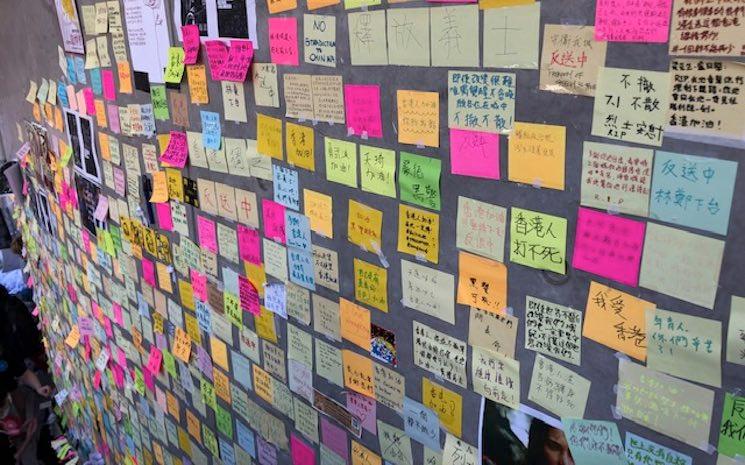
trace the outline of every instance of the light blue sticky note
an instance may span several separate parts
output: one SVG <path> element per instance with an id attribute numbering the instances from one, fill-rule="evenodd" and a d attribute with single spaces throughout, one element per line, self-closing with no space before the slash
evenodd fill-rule
<path id="1" fill-rule="evenodd" d="M 647 465 L 651 464 L 672 465 L 692 465 L 692 458 L 676 451 L 631 433 L 627 431 L 625 439 L 625 448 L 626 458 L 629 465 Z"/>
<path id="2" fill-rule="evenodd" d="M 255 439 L 253 431 L 241 421 L 236 419 L 236 431 L 237 441 L 238 445 L 248 453 L 251 457 L 256 458 L 256 452 Z"/>
<path id="3" fill-rule="evenodd" d="M 236 465 L 235 451 L 233 447 L 232 442 L 228 441 L 221 437 L 218 438 L 219 443 L 220 457 L 221 460 L 224 465 Z"/>
<path id="4" fill-rule="evenodd" d="M 298 211 L 300 206 L 299 199 L 298 172 L 294 170 L 277 165 L 273 165 L 274 201 L 288 208 Z"/>
<path id="5" fill-rule="evenodd" d="M 248 390 L 253 390 L 252 383 L 252 376 L 251 374 L 252 370 L 250 361 L 240 353 L 235 351 L 231 351 L 232 358 L 231 356 L 234 379 L 240 384 Z"/>
<path id="6" fill-rule="evenodd" d="M 285 210 L 285 218 L 286 240 L 286 245 L 305 251 L 310 251 L 311 247 L 310 234 L 310 223 L 308 217 L 299 213 L 289 210 Z"/>
<path id="7" fill-rule="evenodd" d="M 101 75 L 100 68 L 95 68 L 90 70 L 90 78 L 91 86 L 95 95 L 102 95 L 103 90 L 102 87 L 102 79 Z"/>
<path id="8" fill-rule="evenodd" d="M 211 313 L 210 309 L 208 305 L 198 300 L 195 300 L 195 312 L 197 317 L 198 325 L 201 330 L 211 334 Z"/>
<path id="9" fill-rule="evenodd" d="M 281 316 L 286 319 L 287 318 L 286 301 L 286 290 L 284 284 L 275 282 L 267 284 L 264 288 L 264 307 L 276 314 Z"/>
<path id="10" fill-rule="evenodd" d="M 82 57 L 75 56 L 75 70 L 77 78 L 78 84 L 87 84 L 87 80 L 85 72 L 85 61 Z"/>
<path id="11" fill-rule="evenodd" d="M 729 223 L 730 213 L 737 168 L 736 162 L 711 158 L 679 154 L 656 150 L 650 199 L 650 218 L 726 235 Z"/>
<path id="12" fill-rule="evenodd" d="M 221 146 L 221 129 L 220 116 L 218 112 L 205 111 L 201 111 L 202 137 L 203 146 L 210 149 L 219 150 Z"/>
<path id="13" fill-rule="evenodd" d="M 405 430 L 406 434 L 416 441 L 433 450 L 437 451 L 441 451 L 440 440 L 440 427 L 439 419 L 436 413 L 422 404 L 405 396 L 404 401 L 403 410 Z"/>
<path id="14" fill-rule="evenodd" d="M 57 97 L 64 109 L 65 108 L 69 108 L 69 103 L 66 86 L 63 81 L 57 81 Z"/>
<path id="15" fill-rule="evenodd" d="M 562 422 L 564 426 L 564 431 L 568 444 L 576 465 L 626 465 L 624 450 L 620 437 L 617 426 L 614 422 L 563 418 Z"/>
<path id="16" fill-rule="evenodd" d="M 311 253 L 290 247 L 288 247 L 288 257 L 289 275 L 291 282 L 292 282 L 312 291 L 315 291 L 315 285 L 313 259 Z"/>
<path id="17" fill-rule="evenodd" d="M 67 74 L 69 79 L 72 84 L 77 84 L 77 78 L 75 62 L 74 57 L 68 56 L 66 57 L 67 67 Z"/>

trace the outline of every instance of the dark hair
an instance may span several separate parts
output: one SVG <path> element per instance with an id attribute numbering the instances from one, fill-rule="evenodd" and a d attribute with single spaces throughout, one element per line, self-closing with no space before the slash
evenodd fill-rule
<path id="1" fill-rule="evenodd" d="M 533 418 L 529 430 L 529 437 L 526 458 L 526 465 L 544 465 L 545 460 L 544 453 L 544 448 L 549 431 L 554 428 L 538 418 Z"/>

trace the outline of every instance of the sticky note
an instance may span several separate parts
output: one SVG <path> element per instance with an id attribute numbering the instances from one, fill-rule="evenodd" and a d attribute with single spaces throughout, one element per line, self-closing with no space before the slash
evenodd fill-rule
<path id="1" fill-rule="evenodd" d="M 529 390 L 528 399 L 560 417 L 577 418 L 583 418 L 590 389 L 591 382 L 575 372 L 548 358 L 538 354 L 533 365 L 533 370 Z"/>
<path id="2" fill-rule="evenodd" d="M 450 150 L 451 170 L 452 174 L 498 180 L 500 176 L 500 164 L 499 135 L 480 131 L 471 131 L 456 129 L 450 129 Z"/>
<path id="3" fill-rule="evenodd" d="M 332 220 L 333 216 L 332 203 L 333 205 L 332 197 L 309 189 L 304 189 L 304 209 L 305 215 L 309 218 L 311 229 L 317 233 L 329 238 L 333 238 L 333 227 Z"/>
<path id="4" fill-rule="evenodd" d="M 462 435 L 462 397 L 461 395 L 434 382 L 427 378 L 422 378 L 422 403 L 434 411 L 441 423 L 448 432 L 457 436 Z M 439 433 L 435 442 L 431 444 L 433 449 L 439 449 Z"/>
<path id="5" fill-rule="evenodd" d="M 326 176 L 328 181 L 336 182 L 350 187 L 357 188 L 357 147 L 355 143 L 342 140 L 324 137 Z"/>
<path id="6" fill-rule="evenodd" d="M 676 463 L 682 465 L 692 465 L 692 458 L 688 456 L 647 439 L 639 436 L 627 431 L 625 435 L 625 447 L 626 459 L 629 465 L 643 465 L 657 461 L 657 457 L 665 457 L 665 463 Z"/>
<path id="7" fill-rule="evenodd" d="M 350 85 L 348 84 L 344 86 L 344 94 L 346 121 L 348 133 L 365 137 L 381 138 L 383 136 L 382 129 L 382 123 L 380 99 L 380 85 Z"/>
<path id="8" fill-rule="evenodd" d="M 601 463 L 611 465 L 627 465 L 621 440 L 616 423 L 609 421 L 587 420 L 576 418 L 562 418 L 567 441 L 570 445 L 572 455 L 577 465 L 589 465 Z"/>
<path id="9" fill-rule="evenodd" d="M 359 259 L 354 259 L 355 293 L 355 299 L 363 303 L 378 309 L 384 312 L 388 312 L 387 279 L 387 270 Z"/>
<path id="10" fill-rule="evenodd" d="M 595 19 L 595 40 L 600 41 L 630 42 L 663 43 L 668 41 L 670 14 L 673 0 L 666 0 L 644 5 L 629 3 L 618 3 L 607 0 L 597 0 Z"/>
<path id="11" fill-rule="evenodd" d="M 150 199 L 150 203 L 163 203 L 168 201 L 168 186 L 166 178 L 166 171 L 157 171 L 153 173 L 152 184 L 152 193 Z"/>
<path id="12" fill-rule="evenodd" d="M 313 128 L 292 123 L 288 121 L 285 127 L 285 131 L 287 154 L 288 163 L 311 171 L 315 171 L 314 147 L 314 132 Z"/>
<path id="13" fill-rule="evenodd" d="M 220 117 L 219 113 L 201 110 L 200 110 L 202 129 L 202 140 L 203 146 L 207 149 L 219 150 L 221 147 L 221 130 Z"/>
<path id="14" fill-rule="evenodd" d="M 430 33 L 432 66 L 441 67 L 479 67 L 479 7 L 475 5 L 444 5 L 437 8 L 430 9 Z M 459 34 L 453 34 L 454 29 Z"/>
<path id="15" fill-rule="evenodd" d="M 731 363 L 735 363 L 741 365 L 745 365 L 745 339 L 741 338 L 741 334 L 745 334 L 745 298 L 736 296 L 732 296 L 731 302 L 727 335 L 726 360 Z"/>
<path id="16" fill-rule="evenodd" d="M 350 301 L 342 298 L 339 305 L 340 313 L 340 325 L 342 338 L 360 347 L 365 350 L 369 350 L 370 346 L 371 333 L 370 324 L 370 311 L 361 306 L 357 305 Z"/>
<path id="17" fill-rule="evenodd" d="M 185 133 L 176 131 L 171 131 L 168 141 L 168 145 L 160 157 L 160 161 L 165 163 L 169 166 L 181 169 L 184 168 L 188 155 L 188 151 L 187 138 Z"/>
<path id="18" fill-rule="evenodd" d="M 507 305 L 507 267 L 501 263 L 464 252 L 460 252 L 458 262 L 458 278 L 457 301 L 460 304 L 468 305 L 495 313 L 501 312 Z"/>
<path id="19" fill-rule="evenodd" d="M 271 62 L 280 65 L 299 66 L 299 61 L 297 23 L 297 18 L 292 17 L 284 18 L 272 17 L 268 19 L 268 28 Z"/>
<path id="20" fill-rule="evenodd" d="M 429 8 L 397 8 L 386 10 L 387 22 L 387 35 L 391 38 L 388 43 L 388 50 L 389 64 L 401 66 L 430 66 L 430 44 L 429 37 L 430 29 Z"/>
<path id="21" fill-rule="evenodd" d="M 200 35 L 198 27 L 196 24 L 189 24 L 181 26 L 181 31 L 183 40 L 184 60 L 184 64 L 189 65 L 196 64 L 201 43 L 200 42 Z"/>
<path id="22" fill-rule="evenodd" d="M 579 366 L 581 361 L 581 348 L 582 312 L 569 307 L 526 295 L 525 314 L 525 327 L 526 331 L 525 348 L 532 350 L 572 363 Z"/>
<path id="23" fill-rule="evenodd" d="M 540 72 L 539 89 L 556 93 L 592 96 L 596 94 L 599 68 L 605 64 L 607 42 L 595 42 L 594 37 L 594 28 L 590 26 L 584 26 L 553 24 L 545 24 L 544 28 Z"/>
<path id="24" fill-rule="evenodd" d="M 375 398 L 373 380 L 373 372 L 372 361 L 368 358 L 358 354 L 350 350 L 343 350 L 342 353 L 344 372 L 344 386 L 354 391 L 369 397 Z"/>
<path id="25" fill-rule="evenodd" d="M 401 200 L 438 211 L 440 210 L 440 185 L 441 163 L 439 159 L 433 157 L 421 156 L 401 151 L 399 163 L 399 181 Z"/>
<path id="26" fill-rule="evenodd" d="M 407 90 L 397 90 L 398 138 L 399 143 L 412 144 L 420 146 L 439 147 L 439 93 Z"/>
<path id="27" fill-rule="evenodd" d="M 456 247 L 469 252 L 502 262 L 504 257 L 504 249 L 506 233 L 506 222 L 507 212 L 505 208 L 498 205 L 491 204 L 459 195 L 456 222 Z"/>
<path id="28" fill-rule="evenodd" d="M 396 186 L 395 182 L 396 164 L 396 156 L 394 151 L 386 149 L 364 145 L 359 145 L 360 171 L 360 187 L 363 191 L 370 192 L 389 197 L 396 198 Z"/>
<path id="29" fill-rule="evenodd" d="M 519 361 L 507 357 L 499 353 L 479 347 L 473 347 L 471 362 L 471 375 L 474 391 L 495 402 L 514 409 L 518 408 L 520 397 L 520 378 L 519 374 L 520 366 Z"/>
<path id="30" fill-rule="evenodd" d="M 259 154 L 282 160 L 284 157 L 282 139 L 282 120 L 277 118 L 270 117 L 259 113 L 256 118 L 257 124 L 257 150 Z"/>
<path id="31" fill-rule="evenodd" d="M 176 84 L 180 83 L 182 79 L 184 70 L 184 49 L 180 47 L 170 47 L 168 51 L 168 58 L 164 76 L 164 82 Z"/>
<path id="32" fill-rule="evenodd" d="M 565 180 L 565 152 L 566 128 L 561 126 L 516 122 L 508 139 L 509 161 L 508 172 L 510 181 L 526 183 L 538 187 L 564 190 Z"/>
<path id="33" fill-rule="evenodd" d="M 552 271 L 562 274 L 566 273 L 566 235 L 567 223 L 566 219 L 543 213 L 512 207 L 511 212 L 510 237 L 510 260 L 530 267 Z"/>
<path id="34" fill-rule="evenodd" d="M 386 33 L 386 14 L 384 10 L 374 10 L 372 11 L 355 12 L 347 14 L 348 22 L 348 29 L 349 45 L 351 64 L 356 66 L 375 65 L 388 65 Z"/>
<path id="35" fill-rule="evenodd" d="M 513 126 L 516 89 L 516 75 L 512 73 L 503 73 L 456 71 L 448 71 L 448 127 L 460 129 L 481 131 L 493 133 L 508 133 Z M 445 8 L 435 8 L 439 10 Z"/>
<path id="36" fill-rule="evenodd" d="M 438 214 L 401 204 L 399 205 L 398 226 L 398 242 L 397 251 L 406 253 L 423 258 L 433 263 L 437 263 L 439 255 L 439 216 Z"/>
<path id="37" fill-rule="evenodd" d="M 537 69 L 539 60 L 540 13 L 541 3 L 531 1 L 523 2 L 518 1 L 509 3 L 529 3 L 499 8 L 484 9 L 483 42 L 484 46 L 482 53 L 484 68 Z"/>
<path id="38" fill-rule="evenodd" d="M 285 226 L 285 207 L 279 203 L 266 199 L 262 199 L 262 215 L 264 227 L 264 233 L 266 237 L 284 244 L 286 239 Z"/>

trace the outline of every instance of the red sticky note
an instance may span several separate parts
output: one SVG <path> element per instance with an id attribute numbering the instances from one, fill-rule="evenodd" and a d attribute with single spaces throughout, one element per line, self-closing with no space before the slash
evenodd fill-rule
<path id="1" fill-rule="evenodd" d="M 630 42 L 664 43 L 668 41 L 672 0 L 636 1 L 596 0 L 595 41 Z"/>
<path id="2" fill-rule="evenodd" d="M 285 207 L 278 203 L 268 199 L 262 199 L 262 213 L 264 225 L 264 231 L 265 237 L 284 244 L 286 242 L 285 223 Z"/>
<path id="3" fill-rule="evenodd" d="M 345 85 L 344 90 L 346 118 L 347 127 L 350 134 L 359 135 L 378 138 L 382 138 L 382 122 L 380 100 L 380 89 L 379 85 Z"/>
<path id="4" fill-rule="evenodd" d="M 228 58 L 228 50 L 226 44 L 219 40 L 210 40 L 205 42 L 205 46 L 207 54 L 210 70 L 212 80 L 219 80 L 221 70 Z"/>
<path id="5" fill-rule="evenodd" d="M 616 216 L 581 207 L 578 214 L 576 234 L 572 266 L 577 269 L 602 276 L 630 286 L 637 286 L 646 224 L 642 222 Z"/>
<path id="6" fill-rule="evenodd" d="M 254 285 L 245 277 L 238 275 L 239 283 L 239 295 L 241 307 L 244 311 L 248 312 L 254 315 L 260 315 L 260 308 L 259 295 Z"/>
<path id="7" fill-rule="evenodd" d="M 184 54 L 184 64 L 189 65 L 196 64 L 200 47 L 200 33 L 197 25 L 193 24 L 181 26 Z"/>
<path id="8" fill-rule="evenodd" d="M 485 132 L 456 129 L 450 129 L 450 147 L 451 169 L 453 174 L 498 180 L 500 178 L 499 135 Z"/>
<path id="9" fill-rule="evenodd" d="M 239 253 L 241 259 L 257 265 L 261 264 L 261 256 L 259 231 L 238 223 L 237 229 Z"/>
<path id="10" fill-rule="evenodd" d="M 166 149 L 160 157 L 160 161 L 165 163 L 169 166 L 181 169 L 185 166 L 186 161 L 188 157 L 188 146 L 187 137 L 184 132 L 170 131 L 169 141 Z"/>
<path id="11" fill-rule="evenodd" d="M 282 17 L 268 18 L 269 43 L 271 60 L 272 63 L 283 65 L 298 66 L 299 62 L 297 26 L 297 21 L 295 17 L 282 18 Z"/>
<path id="12" fill-rule="evenodd" d="M 163 203 L 155 203 L 156 211 L 160 228 L 167 231 L 172 231 L 174 226 L 173 223 L 172 214 L 170 204 L 171 203 L 165 202 Z"/>
<path id="13" fill-rule="evenodd" d="M 199 215 L 197 223 L 199 242 L 200 246 L 214 253 L 218 253 L 217 239 L 215 222 Z"/>
<path id="14" fill-rule="evenodd" d="M 155 267 L 154 263 L 150 259 L 143 258 L 142 260 L 143 278 L 146 283 L 152 287 L 156 287 L 156 277 Z"/>
<path id="15" fill-rule="evenodd" d="M 106 69 L 101 71 L 104 98 L 108 101 L 112 101 L 116 99 L 116 88 L 115 84 L 113 71 L 109 69 Z"/>
<path id="16" fill-rule="evenodd" d="M 298 438 L 295 434 L 291 434 L 290 444 L 292 461 L 293 465 L 315 465 L 316 461 L 315 452 L 313 448 Z"/>

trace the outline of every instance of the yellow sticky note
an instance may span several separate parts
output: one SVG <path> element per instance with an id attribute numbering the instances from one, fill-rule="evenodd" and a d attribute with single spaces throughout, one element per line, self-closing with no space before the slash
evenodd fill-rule
<path id="1" fill-rule="evenodd" d="M 358 354 L 350 350 L 343 350 L 342 355 L 344 374 L 344 383 L 346 387 L 371 398 L 375 398 L 374 391 L 374 377 L 372 360 L 364 356 Z"/>
<path id="2" fill-rule="evenodd" d="M 314 147 L 314 132 L 312 127 L 308 127 L 292 123 L 288 121 L 285 127 L 287 155 L 288 163 L 311 171 L 315 171 Z"/>
<path id="3" fill-rule="evenodd" d="M 438 263 L 439 247 L 439 215 L 434 213 L 401 204 L 399 208 L 398 243 L 398 251 L 422 257 L 433 263 Z"/>
<path id="4" fill-rule="evenodd" d="M 368 251 L 378 252 L 382 250 L 382 227 L 383 215 L 382 211 L 369 207 L 368 206 L 350 199 L 348 211 L 348 240 L 352 243 L 358 245 Z"/>
<path id="5" fill-rule="evenodd" d="M 333 227 L 332 223 L 333 215 L 332 209 L 333 203 L 331 196 L 308 189 L 304 189 L 304 202 L 305 208 L 304 213 L 309 218 L 310 224 L 310 228 L 317 233 L 328 238 L 333 238 Z"/>
<path id="6" fill-rule="evenodd" d="M 479 0 L 479 8 L 481 9 L 500 8 L 509 6 L 528 5 L 536 2 L 534 0 Z"/>
<path id="7" fill-rule="evenodd" d="M 182 176 L 179 170 L 172 168 L 166 168 L 165 170 L 167 181 L 168 191 L 168 195 L 170 199 L 176 200 L 180 202 L 184 202 L 184 198 L 183 181 Z"/>
<path id="8" fill-rule="evenodd" d="M 385 268 L 376 266 L 359 259 L 354 258 L 354 265 L 355 287 L 355 298 L 359 301 L 385 312 L 388 312 L 387 291 L 387 271 Z"/>
<path id="9" fill-rule="evenodd" d="M 79 342 L 80 338 L 80 334 L 78 326 L 74 325 L 65 340 L 65 343 L 71 348 L 76 348 Z"/>
<path id="10" fill-rule="evenodd" d="M 352 439 L 351 451 L 352 465 L 382 465 L 382 458 L 377 454 L 356 441 Z"/>
<path id="11" fill-rule="evenodd" d="M 111 161 L 111 156 L 109 142 L 109 135 L 103 132 L 98 133 L 99 138 L 100 152 L 102 159 L 107 161 Z M 62 149 L 60 147 L 60 153 L 63 153 Z M 62 142 L 60 140 L 60 145 Z"/>
<path id="12" fill-rule="evenodd" d="M 505 264 L 460 251 L 459 260 L 457 303 L 471 306 L 496 313 L 501 312 L 507 305 L 507 269 Z"/>
<path id="13" fill-rule="evenodd" d="M 181 299 L 181 304 L 186 308 L 193 311 L 195 310 L 194 296 L 192 287 L 190 283 L 179 278 L 179 292 Z"/>
<path id="14" fill-rule="evenodd" d="M 191 103 L 196 104 L 209 104 L 209 98 L 205 66 L 204 64 L 198 64 L 196 65 L 190 65 L 186 67 L 187 75 L 187 80 L 189 88 Z"/>
<path id="15" fill-rule="evenodd" d="M 259 265 L 248 262 L 244 262 L 244 267 L 246 276 L 251 283 L 257 289 L 259 296 L 263 298 L 264 294 L 264 289 L 266 281 L 266 274 L 265 269 L 263 265 Z"/>
<path id="16" fill-rule="evenodd" d="M 590 285 L 584 319 L 583 336 L 642 361 L 646 360 L 647 349 L 646 310 L 656 309 L 655 304 L 593 281 Z"/>
<path id="17" fill-rule="evenodd" d="M 169 192 L 166 171 L 157 171 L 153 173 L 152 194 L 150 200 L 151 203 L 163 203 L 168 201 L 169 197 Z"/>
<path id="18" fill-rule="evenodd" d="M 430 381 L 426 376 L 422 381 L 422 403 L 434 411 L 438 416 L 444 427 L 453 435 L 460 437 L 462 432 L 462 395 Z"/>
<path id="19" fill-rule="evenodd" d="M 173 355 L 185 363 L 189 363 L 191 351 L 191 346 L 192 340 L 188 333 L 176 326 L 174 340 L 172 348 Z"/>
<path id="20" fill-rule="evenodd" d="M 167 265 L 161 262 L 156 262 L 156 270 L 158 278 L 159 288 L 169 293 L 173 293 L 173 290 L 170 273 L 169 273 Z"/>
<path id="21" fill-rule="evenodd" d="M 422 145 L 432 147 L 439 147 L 439 93 L 405 90 L 397 90 L 398 138 L 399 143 Z"/>
<path id="22" fill-rule="evenodd" d="M 273 405 L 274 399 L 273 390 L 273 381 L 269 373 L 264 370 L 256 364 L 253 364 L 253 383 L 256 394 L 267 402 Z"/>
<path id="23" fill-rule="evenodd" d="M 325 7 L 330 6 L 336 5 L 340 3 L 340 0 L 307 0 L 307 6 L 309 10 L 313 10 Z"/>
<path id="24" fill-rule="evenodd" d="M 107 119 L 106 110 L 103 99 L 95 99 L 94 102 L 97 123 L 100 128 L 107 128 Z"/>
<path id="25" fill-rule="evenodd" d="M 254 315 L 256 333 L 262 338 L 276 344 L 278 340 L 275 327 L 274 314 L 261 305 L 259 315 Z"/>
<path id="26" fill-rule="evenodd" d="M 270 117 L 262 114 L 257 114 L 257 153 L 281 160 L 284 158 L 283 152 L 282 135 L 282 120 L 277 118 Z"/>
<path id="27" fill-rule="evenodd" d="M 364 349 L 369 351 L 371 347 L 370 320 L 370 311 L 346 299 L 341 298 L 339 303 L 340 315 L 340 332 L 342 337 Z"/>
<path id="28" fill-rule="evenodd" d="M 210 337 L 210 343 L 211 357 L 216 364 L 228 372 L 229 368 L 230 370 L 228 360 L 227 347 L 225 343 L 215 337 Z"/>
<path id="29" fill-rule="evenodd" d="M 512 131 L 509 136 L 508 149 L 509 158 L 508 169 L 509 180 L 534 185 L 540 187 L 564 190 L 565 182 L 565 150 L 566 128 L 562 126 L 515 122 Z"/>
<path id="30" fill-rule="evenodd" d="M 118 76 L 119 78 L 120 93 L 125 93 L 130 94 L 133 92 L 132 88 L 131 75 L 131 71 L 130 66 L 128 61 L 122 61 L 117 63 Z"/>
<path id="31" fill-rule="evenodd" d="M 215 393 L 228 404 L 231 404 L 230 384 L 230 380 L 228 376 L 217 369 L 213 369 L 213 377 L 214 381 Z M 227 352 L 224 357 L 227 359 Z M 213 353 L 213 360 L 214 358 L 214 351 Z"/>

